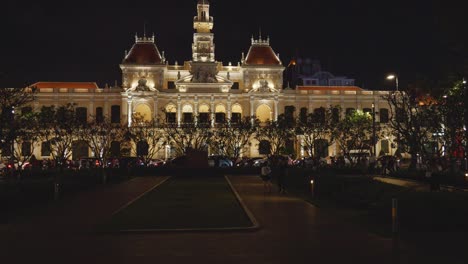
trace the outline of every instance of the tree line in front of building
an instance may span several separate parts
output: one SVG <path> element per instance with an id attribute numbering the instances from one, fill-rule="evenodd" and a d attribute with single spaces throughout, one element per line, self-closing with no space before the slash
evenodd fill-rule
<path id="1" fill-rule="evenodd" d="M 131 126 L 115 122 L 105 116 L 84 120 L 73 104 L 58 106 L 44 106 L 37 112 L 33 112 L 29 105 L 35 100 L 35 88 L 0 88 L 0 125 L 0 155 L 15 160 L 20 164 L 26 162 L 32 157 L 35 147 L 41 145 L 42 156 L 51 156 L 53 160 L 61 162 L 75 157 L 80 153 L 86 156 L 89 149 L 104 165 L 110 157 L 123 156 L 139 156 L 146 162 L 154 158 L 169 146 L 177 156 L 184 155 L 187 149 L 203 150 L 237 159 L 246 153 L 255 138 L 258 143 L 259 153 L 276 155 L 283 154 L 295 155 L 297 153 L 291 143 L 298 139 L 305 156 L 323 156 L 330 145 L 337 144 L 340 155 L 354 163 L 350 156 L 353 150 L 373 151 L 373 147 L 379 139 L 393 137 L 398 146 L 395 156 L 407 151 L 411 157 L 411 167 L 416 167 L 419 158 L 428 159 L 434 156 L 447 156 L 453 160 L 466 158 L 467 136 L 466 83 L 457 82 L 441 96 L 417 96 L 412 91 L 394 92 L 384 97 L 390 107 L 388 122 L 376 122 L 374 109 L 347 111 L 344 117 L 340 118 L 341 109 L 336 106 L 317 109 L 310 113 L 301 109 L 297 119 L 294 114 L 295 110 L 292 106 L 275 120 L 262 123 L 255 117 L 236 118 L 235 122 L 212 122 L 205 118 L 193 117 L 190 122 L 162 122 L 163 118 L 158 116 L 149 121 L 138 115 L 133 116 Z"/>

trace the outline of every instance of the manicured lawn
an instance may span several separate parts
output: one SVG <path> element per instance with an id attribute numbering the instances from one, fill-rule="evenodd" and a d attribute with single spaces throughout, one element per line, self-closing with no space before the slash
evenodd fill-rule
<path id="1" fill-rule="evenodd" d="M 102 225 L 101 229 L 105 231 L 143 230 L 194 229 L 235 228 L 247 228 L 253 225 L 233 193 L 224 177 L 209 177 L 205 178 L 199 177 L 190 178 L 178 177 L 173 177 L 146 194 L 117 213 L 107 222 Z"/>

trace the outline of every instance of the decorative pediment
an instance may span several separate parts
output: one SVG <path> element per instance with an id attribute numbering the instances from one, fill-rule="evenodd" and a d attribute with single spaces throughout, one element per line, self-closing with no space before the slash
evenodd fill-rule
<path id="1" fill-rule="evenodd" d="M 216 80 L 213 82 L 193 82 L 194 75 L 189 75 L 184 77 L 183 77 L 175 82 L 175 84 L 179 92 L 211 92 L 215 91 L 225 93 L 229 92 L 233 84 L 233 82 L 221 76 L 216 75 L 212 77 Z"/>
<path id="2" fill-rule="evenodd" d="M 264 79 L 260 79 L 258 82 L 258 85 L 254 86 L 249 92 L 250 93 L 254 93 L 252 92 L 259 93 L 278 93 L 279 91 L 279 90 L 272 87 L 273 86 L 269 84 L 268 80 Z"/>

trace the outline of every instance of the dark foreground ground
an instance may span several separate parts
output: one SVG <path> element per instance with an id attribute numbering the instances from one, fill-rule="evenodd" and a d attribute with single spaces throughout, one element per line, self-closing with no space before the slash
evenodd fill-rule
<path id="1" fill-rule="evenodd" d="M 255 176 L 234 176 L 229 179 L 260 225 L 260 230 L 245 232 L 169 232 L 100 234 L 95 232 L 95 228 L 117 210 L 152 188 L 165 177 L 139 177 L 123 183 L 92 189 L 50 204 L 14 222 L 0 225 L 0 258 L 2 263 L 166 263 L 379 263 L 468 263 L 468 243 L 465 234 L 457 233 L 419 233 L 411 234 L 396 247 L 392 240 L 374 235 L 326 210 L 315 207 L 310 204 L 288 194 L 280 195 L 274 190 L 272 194 L 265 194 L 261 180 Z"/>

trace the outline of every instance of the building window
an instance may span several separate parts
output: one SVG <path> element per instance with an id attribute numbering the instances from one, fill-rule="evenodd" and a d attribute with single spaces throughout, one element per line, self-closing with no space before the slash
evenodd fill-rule
<path id="1" fill-rule="evenodd" d="M 21 112 L 23 115 L 26 114 L 32 113 L 32 108 L 30 107 L 23 107 L 21 110 Z"/>
<path id="2" fill-rule="evenodd" d="M 389 121 L 389 113 L 388 109 L 384 108 L 381 108 L 380 111 L 380 123 L 388 123 Z"/>
<path id="3" fill-rule="evenodd" d="M 305 124 L 306 122 L 307 124 L 307 115 L 308 109 L 304 107 L 300 109 L 300 122 Z"/>
<path id="4" fill-rule="evenodd" d="M 318 157 L 325 157 L 329 156 L 328 147 L 329 145 L 327 140 L 323 139 L 318 139 L 314 141 L 314 154 Z"/>
<path id="5" fill-rule="evenodd" d="M 147 142 L 143 140 L 138 142 L 136 148 L 137 146 L 137 156 L 144 156 L 148 155 L 149 146 Z"/>
<path id="6" fill-rule="evenodd" d="M 74 141 L 72 144 L 72 159 L 74 160 L 78 160 L 85 157 L 88 157 L 88 145 L 86 141 L 78 140 L 79 141 Z"/>
<path id="7" fill-rule="evenodd" d="M 396 108 L 396 122 L 400 123 L 404 122 L 406 114 L 405 116 L 405 114 L 404 110 L 400 108 Z"/>
<path id="8" fill-rule="evenodd" d="M 5 142 L 2 147 L 2 153 L 1 153 L 3 157 L 10 156 L 11 156 L 11 145 L 12 147 L 11 143 Z"/>
<path id="9" fill-rule="evenodd" d="M 96 123 L 102 123 L 104 118 L 103 115 L 103 108 L 101 107 L 97 107 L 96 110 L 96 115 L 95 119 Z"/>
<path id="10" fill-rule="evenodd" d="M 87 120 L 87 108 L 85 107 L 77 107 L 76 110 L 76 117 L 78 122 L 82 124 L 86 124 Z"/>
<path id="11" fill-rule="evenodd" d="M 370 113 L 368 114 L 372 116 L 372 109 L 370 108 L 364 108 L 363 111 L 365 113 Z"/>
<path id="12" fill-rule="evenodd" d="M 50 156 L 51 154 L 51 145 L 49 141 L 45 141 L 47 142 L 42 142 L 41 145 L 41 156 Z"/>
<path id="13" fill-rule="evenodd" d="M 265 140 L 263 140 L 259 142 L 259 154 L 264 155 L 266 155 L 270 154 L 271 150 L 271 146 L 269 141 Z"/>
<path id="14" fill-rule="evenodd" d="M 238 90 L 239 88 L 239 82 L 234 82 L 232 87 L 230 88 L 233 89 Z"/>
<path id="15" fill-rule="evenodd" d="M 322 107 L 314 109 L 313 121 L 314 123 L 318 123 L 322 124 L 325 123 L 325 109 Z"/>
<path id="16" fill-rule="evenodd" d="M 381 152 L 388 154 L 389 152 L 389 141 L 385 139 L 383 140 L 381 140 Z"/>
<path id="17" fill-rule="evenodd" d="M 290 123 L 294 122 L 294 115 L 295 107 L 293 106 L 285 106 L 284 110 L 284 114 L 286 121 L 286 122 Z"/>
<path id="18" fill-rule="evenodd" d="M 168 89 L 175 89 L 176 88 L 175 83 L 174 81 L 168 81 Z"/>
<path id="19" fill-rule="evenodd" d="M 120 157 L 120 145 L 121 145 L 119 141 L 113 141 L 111 142 L 110 153 L 111 157 Z"/>
<path id="20" fill-rule="evenodd" d="M 351 116 L 355 111 L 355 109 L 353 108 L 346 108 L 346 116 Z"/>
<path id="21" fill-rule="evenodd" d="M 209 113 L 199 113 L 199 122 L 202 123 L 209 123 Z"/>
<path id="22" fill-rule="evenodd" d="M 183 113 L 183 123 L 193 123 L 193 114 L 191 113 Z"/>
<path id="23" fill-rule="evenodd" d="M 120 123 L 120 111 L 121 113 L 120 106 L 118 105 L 112 105 L 111 108 L 111 123 Z"/>
<path id="24" fill-rule="evenodd" d="M 225 116 L 226 116 L 225 113 L 221 112 L 217 112 L 219 113 L 215 113 L 215 122 L 218 123 L 224 123 L 226 119 Z"/>
<path id="25" fill-rule="evenodd" d="M 340 119 L 340 109 L 338 108 L 333 108 L 332 111 L 332 122 L 334 123 L 338 123 Z"/>
<path id="26" fill-rule="evenodd" d="M 21 146 L 21 152 L 22 156 L 30 156 L 31 154 L 31 142 L 23 142 Z"/>
<path id="27" fill-rule="evenodd" d="M 231 116 L 231 123 L 240 123 L 241 121 L 241 113 L 232 113 Z"/>
<path id="28" fill-rule="evenodd" d="M 166 123 L 176 123 L 176 113 L 171 112 L 167 112 L 169 113 L 166 113 Z"/>

